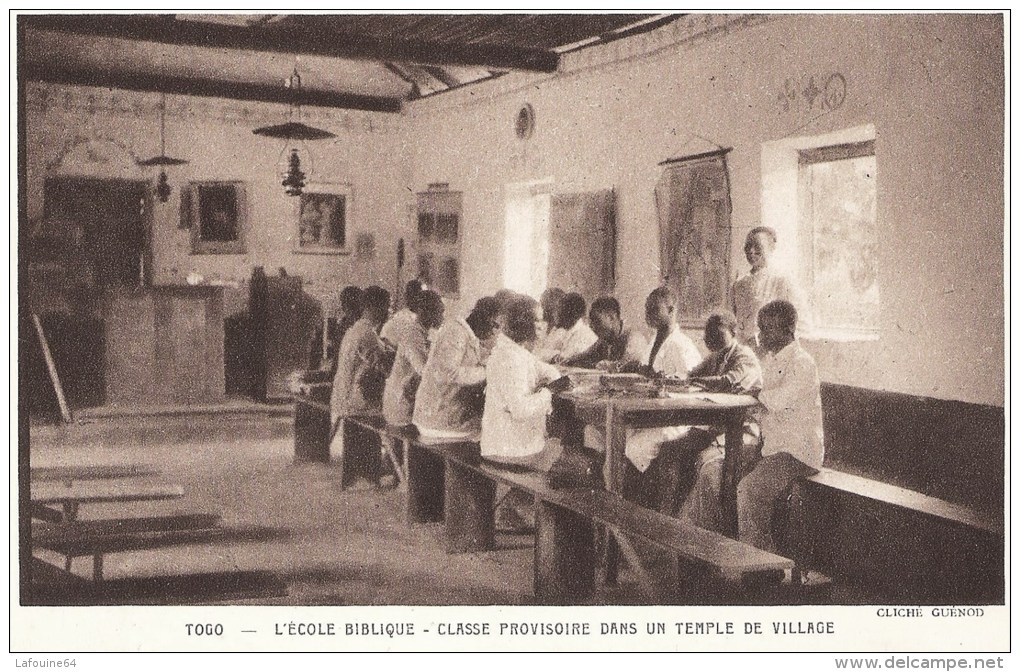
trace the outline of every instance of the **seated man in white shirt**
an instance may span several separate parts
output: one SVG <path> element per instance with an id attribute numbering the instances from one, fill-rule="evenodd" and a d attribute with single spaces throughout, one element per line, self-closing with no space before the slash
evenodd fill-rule
<path id="1" fill-rule="evenodd" d="M 583 297 L 577 293 L 567 293 L 560 306 L 557 327 L 563 331 L 563 338 L 558 350 L 553 352 L 536 352 L 536 356 L 545 361 L 556 363 L 567 361 L 585 352 L 598 340 L 597 336 L 584 320 L 587 307 Z"/>
<path id="2" fill-rule="evenodd" d="M 399 347 L 405 336 L 414 331 L 417 321 L 417 314 L 422 292 L 424 291 L 424 284 L 419 280 L 415 279 L 408 282 L 405 287 L 404 297 L 405 307 L 396 312 L 384 325 L 380 332 L 380 337 L 395 349 Z"/>
<path id="3" fill-rule="evenodd" d="M 535 344 L 536 334 L 535 326 L 539 319 L 537 302 L 530 297 L 519 295 L 506 302 L 502 315 L 503 331 L 498 337 L 486 365 L 486 394 L 483 414 L 480 445 L 482 458 L 505 465 L 513 465 L 546 472 L 560 455 L 559 442 L 546 440 L 546 417 L 552 412 L 552 394 L 546 384 L 561 377 L 558 370 L 535 357 L 531 351 Z"/>
<path id="4" fill-rule="evenodd" d="M 545 290 L 542 294 L 540 300 L 543 318 L 539 325 L 539 338 L 534 353 L 544 361 L 550 361 L 561 349 L 567 332 L 558 326 L 561 305 L 566 294 L 561 288 L 552 287 Z"/>
<path id="5" fill-rule="evenodd" d="M 429 351 L 428 336 L 429 330 L 438 328 L 443 323 L 444 305 L 439 294 L 431 290 L 425 290 L 420 295 L 417 306 L 417 322 L 405 334 L 397 349 L 393 367 L 386 381 L 383 397 L 383 415 L 387 423 L 394 426 L 403 426 L 411 423 L 415 399 Z"/>
<path id="6" fill-rule="evenodd" d="M 475 305 L 468 317 L 446 321 L 439 330 L 431 347 L 422 375 L 415 401 L 413 421 L 424 439 L 441 440 L 477 438 L 479 430 L 484 399 L 485 361 L 498 333 L 497 319 L 498 305 L 494 297 L 482 297 Z"/>
<path id="7" fill-rule="evenodd" d="M 644 355 L 640 370 L 647 375 L 686 378 L 689 373 L 703 358 L 694 343 L 680 329 L 676 321 L 678 309 L 678 299 L 676 293 L 668 287 L 660 287 L 651 292 L 646 301 L 646 323 L 655 330 L 655 338 Z M 639 475 L 644 474 L 659 454 L 664 444 L 682 439 L 689 432 L 690 426 L 674 426 L 628 431 L 626 456 L 638 473 L 629 472 L 629 489 L 633 493 L 634 499 L 646 505 L 658 508 L 660 503 L 653 501 L 659 488 Z"/>
<path id="8" fill-rule="evenodd" d="M 750 473 L 740 480 L 737 491 L 738 528 L 740 540 L 766 550 L 776 551 L 771 524 L 776 506 L 793 481 L 817 472 L 823 466 L 824 448 L 820 385 L 815 362 L 796 339 L 797 311 L 789 301 L 777 300 L 764 305 L 758 312 L 758 325 L 761 344 L 766 353 L 762 361 L 763 385 L 756 414 L 762 436 L 761 458 Z"/>
<path id="9" fill-rule="evenodd" d="M 795 338 L 797 311 L 788 301 L 777 300 L 763 306 L 758 313 L 759 334 L 765 354 L 761 361 L 763 382 L 758 398 L 760 405 L 752 412 L 761 434 L 761 449 L 750 454 L 742 453 L 737 493 L 739 539 L 766 550 L 776 551 L 771 524 L 775 508 L 792 482 L 821 468 L 824 454 L 820 387 L 815 362 Z M 723 453 L 719 450 L 716 459 L 705 461 L 698 476 L 697 483 L 681 514 L 696 511 L 690 520 L 696 524 L 718 530 L 721 524 L 720 492 L 723 464 Z"/>

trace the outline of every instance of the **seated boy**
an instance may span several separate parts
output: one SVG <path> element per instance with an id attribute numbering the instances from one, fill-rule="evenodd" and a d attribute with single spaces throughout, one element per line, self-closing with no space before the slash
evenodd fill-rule
<path id="1" fill-rule="evenodd" d="M 722 310 L 710 315 L 704 327 L 704 341 L 711 354 L 691 370 L 689 380 L 708 391 L 741 394 L 757 393 L 762 387 L 762 374 L 758 359 L 749 347 L 738 342 L 735 337 L 736 320 L 732 313 Z M 725 429 L 717 427 L 693 427 L 686 436 L 678 441 L 666 444 L 645 475 L 658 487 L 658 504 L 660 512 L 676 515 L 699 470 L 699 465 L 705 461 L 721 458 L 722 453 L 719 447 L 708 448 L 714 441 L 721 444 Z M 757 429 L 747 426 L 744 431 L 752 433 L 751 441 L 757 443 Z"/>
<path id="2" fill-rule="evenodd" d="M 563 333 L 561 342 L 555 351 L 535 351 L 536 356 L 543 360 L 557 363 L 568 360 L 586 351 L 598 340 L 597 336 L 584 320 L 586 305 L 583 297 L 577 293 L 567 293 L 563 299 L 559 308 L 557 326 Z"/>
<path id="3" fill-rule="evenodd" d="M 761 344 L 766 353 L 762 361 L 763 386 L 754 415 L 761 431 L 761 450 L 741 466 L 741 477 L 737 490 L 738 531 L 740 540 L 766 550 L 776 550 L 771 528 L 772 515 L 783 494 L 794 480 L 815 472 L 821 468 L 824 453 L 820 390 L 815 362 L 796 339 L 797 312 L 791 303 L 777 299 L 763 306 L 757 315 Z M 695 489 L 680 515 L 688 515 L 695 524 L 719 530 L 721 517 L 719 501 L 722 470 L 722 452 L 718 451 L 717 458 L 706 462 L 699 474 Z"/>
<path id="4" fill-rule="evenodd" d="M 589 316 L 591 327 L 598 339 L 585 351 L 573 357 L 563 359 L 562 364 L 586 368 L 599 368 L 605 370 L 616 370 L 638 365 L 647 347 L 647 341 L 638 330 L 626 327 L 622 320 L 620 306 L 616 298 L 605 296 L 595 300 L 590 307 Z"/>

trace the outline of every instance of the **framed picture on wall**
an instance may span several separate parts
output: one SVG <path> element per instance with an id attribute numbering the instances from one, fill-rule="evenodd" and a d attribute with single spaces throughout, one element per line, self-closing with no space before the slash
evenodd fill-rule
<path id="1" fill-rule="evenodd" d="M 297 212 L 297 224 L 295 252 L 318 254 L 346 254 L 350 252 L 352 201 L 352 186 L 348 184 L 330 184 L 314 183 L 308 185 L 298 199 Z"/>
<path id="2" fill-rule="evenodd" d="M 181 191 L 181 228 L 191 228 L 191 254 L 244 254 L 246 233 L 246 201 L 244 183 L 232 181 L 204 181 L 190 183 Z"/>

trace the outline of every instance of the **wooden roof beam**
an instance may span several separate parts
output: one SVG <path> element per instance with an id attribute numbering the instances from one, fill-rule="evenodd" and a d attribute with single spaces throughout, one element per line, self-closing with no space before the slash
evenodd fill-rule
<path id="1" fill-rule="evenodd" d="M 295 97 L 295 91 L 278 86 L 253 83 L 135 73 L 73 68 L 64 68 L 39 64 L 26 64 L 21 66 L 21 76 L 27 80 L 67 85 L 98 87 L 205 97 L 211 97 L 285 104 L 298 103 L 302 105 L 393 113 L 401 112 L 402 101 L 396 98 L 312 89 L 302 89 L 299 96 Z"/>
<path id="2" fill-rule="evenodd" d="M 267 24 L 247 27 L 179 20 L 168 15 L 39 15 L 18 17 L 25 27 L 40 30 L 52 30 L 112 38 L 211 48 L 222 48 L 365 60 L 408 62 L 423 64 L 484 66 L 489 68 L 549 72 L 555 71 L 559 64 L 559 55 L 552 51 L 499 45 L 437 43 L 379 39 L 365 34 L 350 34 L 323 29 Z"/>

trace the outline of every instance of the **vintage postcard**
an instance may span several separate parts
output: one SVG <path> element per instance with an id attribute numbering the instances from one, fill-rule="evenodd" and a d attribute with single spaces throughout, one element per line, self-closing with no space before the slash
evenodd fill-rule
<path id="1" fill-rule="evenodd" d="M 84 652 L 787 652 L 790 667 L 1001 668 L 1010 643 L 1006 337 L 1009 13 L 391 12 L 379 13 L 11 12 L 11 86 L 16 165 L 18 432 L 11 455 L 11 650 L 17 667 L 62 667 Z"/>

